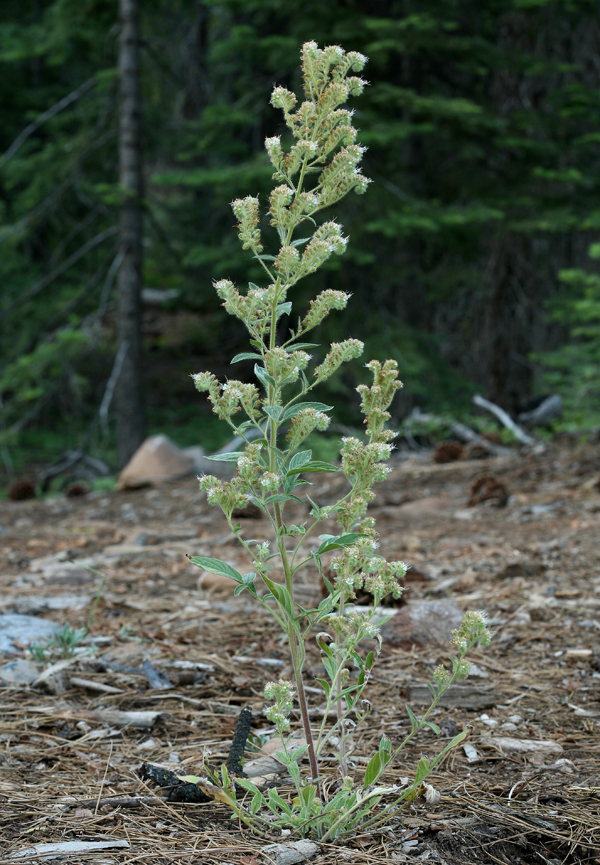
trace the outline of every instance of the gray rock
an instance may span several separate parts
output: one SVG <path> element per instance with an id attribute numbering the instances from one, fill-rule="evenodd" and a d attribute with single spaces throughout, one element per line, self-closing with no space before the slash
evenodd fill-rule
<path id="1" fill-rule="evenodd" d="M 381 632 L 384 640 L 389 642 L 393 645 L 411 645 L 424 646 L 430 644 L 447 644 L 451 637 L 452 630 L 458 628 L 463 616 L 463 612 L 457 601 L 445 600 L 420 601 L 409 603 L 399 609 L 390 621 L 384 625 Z"/>
<path id="2" fill-rule="evenodd" d="M 0 682 L 7 685 L 27 685 L 36 680 L 39 675 L 39 669 L 32 663 L 23 659 L 19 658 L 3 664 L 0 668 Z"/>
<path id="3" fill-rule="evenodd" d="M 18 650 L 14 644 L 14 640 L 20 644 L 29 645 L 34 642 L 49 639 L 60 626 L 56 623 L 49 620 L 21 614 L 6 614 L 0 616 L 0 654 L 5 653 L 15 654 Z"/>
<path id="4" fill-rule="evenodd" d="M 261 850 L 267 857 L 277 865 L 295 865 L 311 859 L 316 855 L 319 849 L 319 845 L 314 842 L 306 840 L 301 840 L 285 844 L 281 843 L 273 844 L 264 846 Z"/>

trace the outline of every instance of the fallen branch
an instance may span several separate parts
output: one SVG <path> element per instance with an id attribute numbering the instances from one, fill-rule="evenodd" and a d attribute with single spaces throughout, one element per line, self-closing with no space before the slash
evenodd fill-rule
<path id="1" fill-rule="evenodd" d="M 460 441 L 467 444 L 478 444 L 486 448 L 492 454 L 496 456 L 511 456 L 513 452 L 508 448 L 495 444 L 482 436 L 471 428 L 457 421 L 451 421 L 449 424 L 451 434 Z M 440 417 L 422 412 L 416 407 L 411 413 L 408 419 L 414 421 L 425 424 L 436 422 L 440 424 L 444 424 L 444 419 Z"/>
<path id="2" fill-rule="evenodd" d="M 508 429 L 509 429 L 518 440 L 525 444 L 529 445 L 535 443 L 535 439 L 530 436 L 515 423 L 505 411 L 495 404 L 485 399 L 478 394 L 472 398 L 473 403 L 480 407 L 489 411 L 496 416 L 499 421 Z"/>

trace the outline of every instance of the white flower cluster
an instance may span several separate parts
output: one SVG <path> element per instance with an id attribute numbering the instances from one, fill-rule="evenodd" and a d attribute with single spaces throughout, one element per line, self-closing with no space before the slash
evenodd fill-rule
<path id="1" fill-rule="evenodd" d="M 294 690 L 290 682 L 281 678 L 278 683 L 273 682 L 267 683 L 264 689 L 264 695 L 265 699 L 275 702 L 275 705 L 268 707 L 265 712 L 266 717 L 275 725 L 280 733 L 290 728 L 289 714 L 293 707 Z"/>

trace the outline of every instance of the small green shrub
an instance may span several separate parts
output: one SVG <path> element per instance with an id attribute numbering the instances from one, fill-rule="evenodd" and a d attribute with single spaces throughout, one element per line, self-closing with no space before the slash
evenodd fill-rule
<path id="1" fill-rule="evenodd" d="M 412 783 L 402 788 L 381 782 L 403 748 L 423 727 L 440 734 L 430 715 L 449 686 L 470 673 L 465 656 L 475 643 L 488 644 L 489 636 L 482 613 L 468 612 L 454 635 L 452 669 L 437 668 L 431 685 L 432 705 L 420 719 L 407 707 L 412 731 L 396 746 L 384 734 L 361 779 L 351 775 L 352 730 L 369 716 L 370 703 L 362 697 L 381 646 L 380 626 L 389 618 L 379 610 L 382 599 L 389 594 L 399 597 L 407 565 L 400 561 L 388 562 L 378 551 L 378 535 L 366 509 L 374 497 L 373 486 L 386 478 L 394 433 L 386 428 L 390 404 L 400 384 L 395 360 L 367 362 L 373 383 L 358 385 L 366 436 L 344 436 L 341 445 L 341 467 L 314 457 L 306 441 L 329 427 L 331 406 L 318 402 L 312 392 L 346 362 L 361 356 L 364 344 L 352 337 L 333 344 L 308 378 L 312 350 L 319 347 L 306 339 L 331 311 L 344 309 L 350 296 L 343 291 L 323 290 L 301 317 L 292 319 L 291 289 L 300 279 L 318 269 L 332 254 L 342 255 L 348 243 L 336 221 L 316 223 L 314 217 L 352 191 L 364 194 L 369 182 L 358 168 L 363 154 L 346 100 L 363 92 L 364 81 L 351 73 L 362 71 L 367 58 L 334 45 L 321 50 L 311 41 L 302 48 L 304 100 L 298 107 L 296 96 L 281 86 L 274 89 L 271 103 L 282 111 L 294 143 L 285 151 L 278 136 L 265 140 L 276 183 L 270 196 L 269 219 L 280 248 L 275 256 L 264 251 L 259 200 L 250 196 L 233 202 L 241 243 L 263 267 L 266 286 L 251 284 L 242 293 L 227 278 L 214 284 L 226 310 L 241 320 L 249 332 L 251 349 L 234 357 L 231 364 L 251 358 L 259 386 L 231 379 L 222 385 L 210 371 L 193 376 L 198 391 L 207 392 L 215 414 L 247 443 L 243 451 L 211 457 L 234 462 L 238 471 L 228 483 L 207 475 L 199 481 L 210 503 L 221 507 L 233 532 L 252 561 L 254 570 L 243 575 L 227 563 L 207 556 L 190 558 L 198 567 L 232 578 L 235 596 L 246 590 L 275 620 L 288 641 L 294 679 L 268 683 L 264 695 L 272 704 L 266 713 L 283 740 L 276 757 L 285 763 L 297 794 L 288 802 L 273 788 L 264 793 L 246 778 L 235 779 L 250 794 L 241 802 L 226 768 L 195 781 L 216 800 L 227 803 L 238 818 L 259 833 L 278 827 L 326 842 L 379 826 L 419 796 L 433 804 L 440 796 L 425 780 L 433 769 L 468 733 L 461 732 L 432 760 L 420 758 Z M 320 680 L 325 706 L 323 722 L 311 726 L 303 679 L 307 639 L 317 639 L 325 672 Z M 231 515 L 250 501 L 264 512 L 272 527 L 274 544 L 246 539 Z M 329 594 L 313 609 L 303 609 L 294 596 L 294 576 L 307 564 L 314 564 Z M 322 507 L 305 492 L 314 473 L 333 473 L 342 470 L 349 488 L 336 504 Z M 333 749 L 337 756 L 340 784 L 324 785 L 320 760 Z M 287 735 L 293 703 L 299 706 L 305 741 L 299 748 Z M 374 596 L 373 608 L 364 614 L 351 607 L 355 590 L 363 587 Z M 286 522 L 285 509 L 291 501 L 306 506 L 310 517 L 299 525 Z M 337 534 L 322 533 L 316 547 L 306 547 L 325 520 L 337 520 Z M 284 315 L 293 327 L 287 339 L 277 340 Z M 368 653 L 358 649 L 366 638 L 376 643 Z M 309 758 L 308 776 L 301 770 L 302 756 Z M 330 582 L 323 569 L 330 553 L 329 572 L 335 575 Z M 337 717 L 329 726 L 330 709 Z M 302 225 L 302 237 L 293 236 Z M 386 809 L 377 807 L 385 798 Z"/>

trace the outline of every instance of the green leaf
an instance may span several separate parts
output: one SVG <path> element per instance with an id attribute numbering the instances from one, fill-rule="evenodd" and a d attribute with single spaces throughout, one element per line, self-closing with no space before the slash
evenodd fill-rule
<path id="1" fill-rule="evenodd" d="M 322 461 L 311 461 L 303 466 L 293 469 L 288 470 L 287 475 L 297 474 L 301 472 L 310 472 L 314 473 L 327 472 L 339 472 L 341 468 Z"/>
<path id="2" fill-rule="evenodd" d="M 229 577 L 239 583 L 243 583 L 243 577 L 239 572 L 226 562 L 214 558 L 204 557 L 188 557 L 191 563 L 212 573 Z"/>
<path id="3" fill-rule="evenodd" d="M 300 772 L 298 764 L 294 759 L 286 764 L 287 769 L 297 789 L 300 785 Z"/>
<path id="4" fill-rule="evenodd" d="M 236 462 L 242 455 L 243 457 L 243 452 L 229 452 L 225 453 L 218 453 L 205 458 L 213 461 Z"/>
<path id="5" fill-rule="evenodd" d="M 281 418 L 282 423 L 298 414 L 301 410 L 311 408 L 323 412 L 333 409 L 333 406 L 318 402 L 302 402 L 290 407 L 286 410 Z"/>
<path id="6" fill-rule="evenodd" d="M 370 671 L 372 669 L 374 662 L 374 652 L 370 651 L 367 656 L 365 660 L 365 666 L 366 670 Z"/>
<path id="7" fill-rule="evenodd" d="M 425 721 L 423 725 L 427 727 L 430 729 L 438 736 L 441 732 L 440 728 L 433 722 L 429 721 Z"/>
<path id="8" fill-rule="evenodd" d="M 420 723 L 414 714 L 412 710 L 408 704 L 405 707 L 410 719 L 413 732 L 419 727 Z"/>
<path id="9" fill-rule="evenodd" d="M 323 539 L 323 542 L 318 549 L 317 553 L 322 554 L 331 550 L 343 548 L 353 544 L 360 538 L 366 536 L 362 533 L 345 533 L 339 536 L 323 535 L 319 536 L 319 539 Z"/>
<path id="10" fill-rule="evenodd" d="M 369 762 L 366 769 L 363 783 L 363 787 L 366 788 L 375 782 L 379 776 L 382 770 L 382 764 L 380 752 L 376 752 Z"/>
<path id="11" fill-rule="evenodd" d="M 255 794 L 258 793 L 262 795 L 259 789 L 253 782 L 246 778 L 242 777 L 236 777 L 236 783 L 244 789 Z"/>
<path id="12" fill-rule="evenodd" d="M 379 749 L 380 753 L 384 753 L 389 754 L 392 748 L 391 742 L 387 736 L 382 735 L 379 745 Z"/>
<path id="13" fill-rule="evenodd" d="M 254 367 L 254 372 L 256 376 L 266 389 L 269 385 L 271 386 L 275 386 L 275 382 L 273 378 L 268 374 L 264 368 L 256 364 Z"/>
<path id="14" fill-rule="evenodd" d="M 289 353 L 298 350 L 303 350 L 307 348 L 318 347 L 319 344 L 301 343 L 291 345 L 287 346 L 286 345 L 285 350 Z"/>
<path id="15" fill-rule="evenodd" d="M 283 406 L 279 405 L 275 405 L 271 406 L 267 405 L 263 405 L 263 410 L 267 415 L 275 421 L 278 421 L 280 417 L 283 410 Z"/>
<path id="16" fill-rule="evenodd" d="M 322 571 L 322 562 L 321 558 L 319 554 L 315 552 L 312 552 L 311 555 L 315 561 L 317 565 L 320 574 Z M 331 585 L 330 582 L 329 585 Z"/>
<path id="17" fill-rule="evenodd" d="M 285 813 L 288 817 L 292 817 L 292 812 L 289 806 L 279 795 L 275 789 L 271 788 L 269 791 L 269 796 L 267 803 L 271 810 L 276 814 L 278 814 L 278 808 Z"/>
<path id="18" fill-rule="evenodd" d="M 290 461 L 289 468 L 290 470 L 295 469 L 307 464 L 311 460 L 312 456 L 312 450 L 306 450 L 293 455 Z"/>
<path id="19" fill-rule="evenodd" d="M 301 498 L 300 501 L 297 496 L 281 494 L 273 494 L 264 499 L 266 504 L 274 503 L 279 502 L 284 502 L 292 500 L 298 501 L 302 502 Z"/>
<path id="20" fill-rule="evenodd" d="M 307 242 L 312 239 L 309 237 L 307 238 L 299 238 L 291 242 L 290 246 L 296 247 Z"/>
<path id="21" fill-rule="evenodd" d="M 284 314 L 288 314 L 288 316 L 291 311 L 292 307 L 292 302 L 286 302 L 277 305 L 276 313 L 278 318 Z"/>
<path id="22" fill-rule="evenodd" d="M 326 679 L 322 679 L 318 678 L 316 680 L 321 686 L 325 692 L 327 699 L 329 698 L 330 690 L 330 686 L 329 681 L 328 683 Z"/>
<path id="23" fill-rule="evenodd" d="M 271 580 L 265 575 L 263 575 L 263 580 L 279 604 L 292 619 L 294 615 L 293 601 L 291 596 L 286 587 Z"/>
<path id="24" fill-rule="evenodd" d="M 256 815 L 265 802 L 263 795 L 259 792 L 254 794 L 251 803 L 250 808 L 252 815 Z"/>
<path id="25" fill-rule="evenodd" d="M 261 254 L 263 255 L 258 255 L 254 257 L 260 260 L 267 260 L 274 261 L 276 260 L 275 256 L 267 254 Z"/>
<path id="26" fill-rule="evenodd" d="M 230 363 L 233 364 L 239 362 L 243 360 L 256 359 L 262 360 L 262 356 L 259 354 L 248 352 L 243 352 L 238 354 L 232 359 Z"/>
<path id="27" fill-rule="evenodd" d="M 234 596 L 238 596 L 246 588 L 253 596 L 257 597 L 257 591 L 254 584 L 254 581 L 256 577 L 256 572 L 250 572 L 242 575 L 242 584 L 237 586 L 234 590 Z"/>

